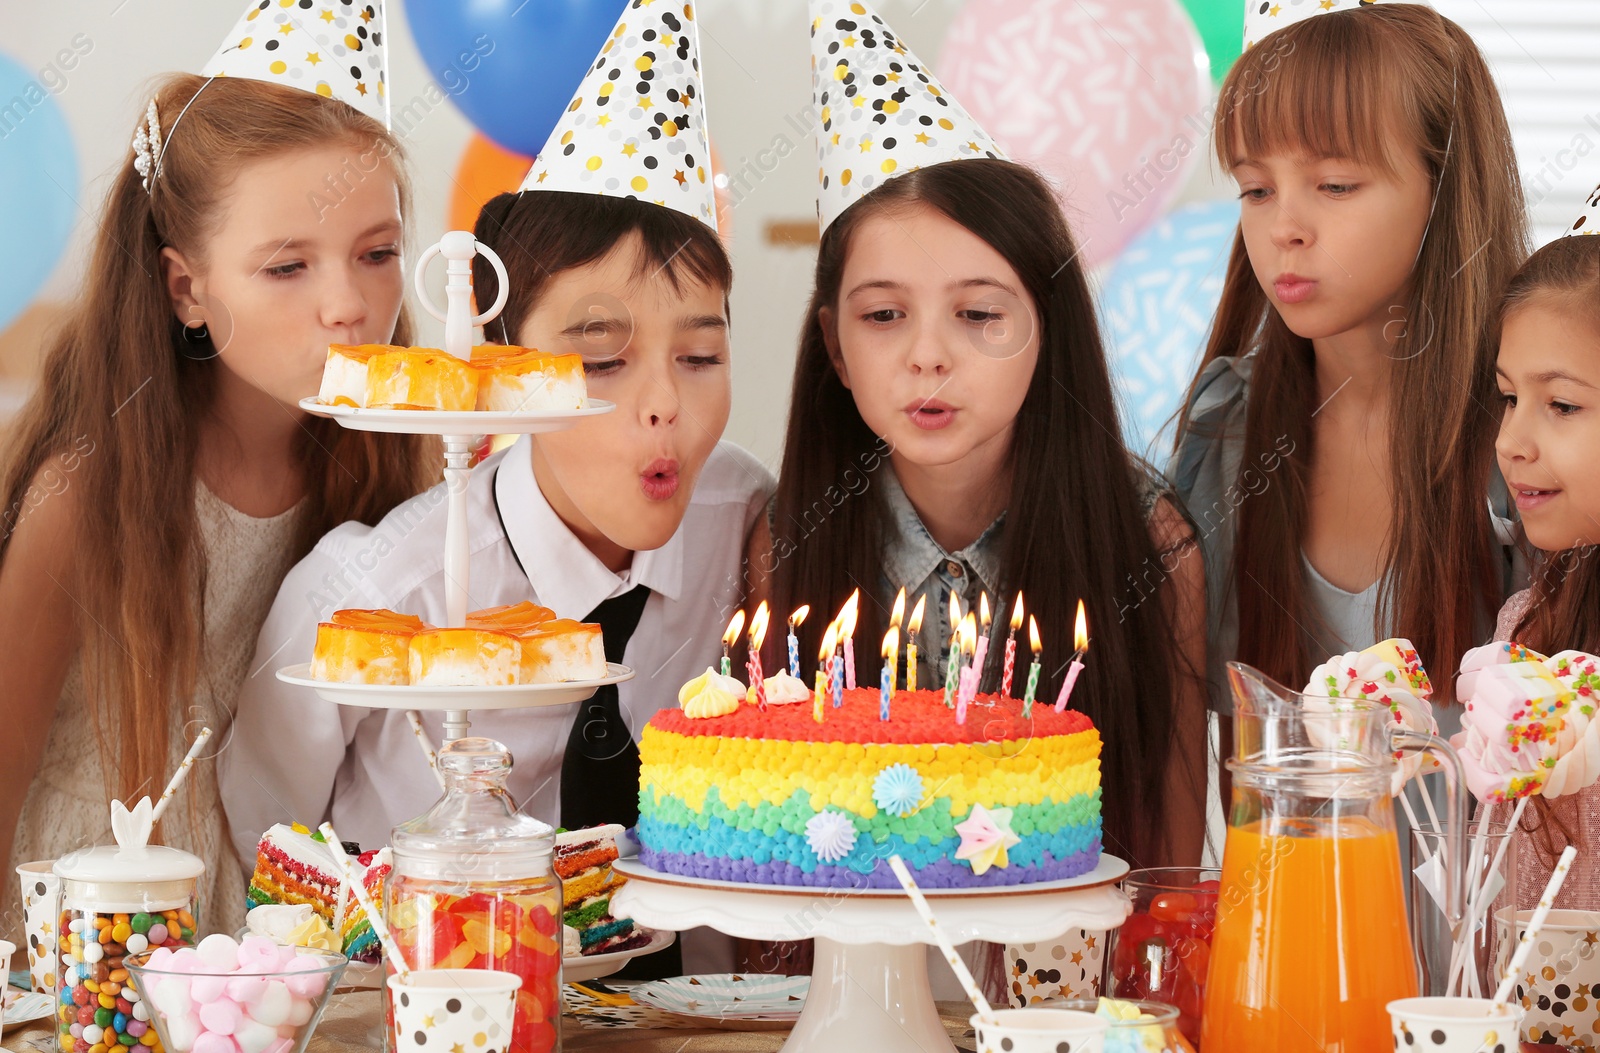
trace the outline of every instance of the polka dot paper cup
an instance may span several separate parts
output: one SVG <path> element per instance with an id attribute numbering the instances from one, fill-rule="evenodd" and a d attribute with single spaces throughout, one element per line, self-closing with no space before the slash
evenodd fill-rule
<path id="1" fill-rule="evenodd" d="M 516 996 L 523 979 L 516 973 L 477 969 L 438 969 L 413 971 L 406 978 L 395 974 L 388 979 L 395 1020 L 394 1048 L 401 1053 L 505 1053 L 511 1043 Z"/>
<path id="2" fill-rule="evenodd" d="M 57 985 L 58 953 L 56 926 L 59 920 L 61 880 L 53 872 L 54 859 L 24 863 L 16 867 L 21 889 L 24 931 L 32 990 L 54 994 Z"/>
<path id="3" fill-rule="evenodd" d="M 1556 908 L 1550 912 L 1515 983 L 1511 1000 L 1524 1009 L 1523 1036 L 1530 1043 L 1549 1043 L 1593 1050 L 1600 1044 L 1600 912 Z M 1506 909 L 1496 913 L 1496 933 L 1499 944 L 1496 974 L 1505 967 L 1533 912 Z"/>
<path id="4" fill-rule="evenodd" d="M 995 1023 L 987 1023 L 978 1015 L 971 1016 L 970 1022 L 976 1032 L 976 1053 L 1103 1053 L 1105 1037 L 1111 1022 L 1093 1014 L 1062 1009 L 1043 1008 L 995 1009 Z"/>
<path id="5" fill-rule="evenodd" d="M 1489 1000 L 1448 997 L 1414 997 L 1391 1002 L 1386 1006 L 1391 1017 L 1395 1049 L 1417 1053 L 1516 1053 L 1519 1047 L 1518 1033 L 1522 1015 L 1521 1007 L 1510 1003 L 1497 1013 L 1491 1013 L 1493 1002 Z"/>

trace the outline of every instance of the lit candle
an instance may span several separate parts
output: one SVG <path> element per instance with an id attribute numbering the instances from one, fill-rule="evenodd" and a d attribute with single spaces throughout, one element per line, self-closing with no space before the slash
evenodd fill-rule
<path id="1" fill-rule="evenodd" d="M 1030 642 L 1033 658 L 1029 671 L 1022 712 L 1023 720 L 1030 717 L 1041 671 L 1041 660 L 1042 648 L 1039 633 L 1035 619 L 1031 614 L 1028 618 Z"/>
<path id="2" fill-rule="evenodd" d="M 890 720 L 890 704 L 895 682 L 895 669 L 898 658 L 898 640 L 899 628 L 891 627 L 884 637 L 882 653 L 885 660 L 880 677 L 880 721 Z"/>
<path id="3" fill-rule="evenodd" d="M 751 620 L 748 641 L 749 647 L 747 665 L 751 679 L 751 686 L 755 692 L 759 711 L 765 712 L 767 707 L 761 658 L 761 650 L 769 621 L 769 609 L 766 601 L 762 601 Z"/>
<path id="4" fill-rule="evenodd" d="M 987 592 L 983 591 L 980 595 L 978 633 L 976 639 L 976 648 L 973 662 L 974 680 L 974 694 L 980 684 L 988 649 L 992 619 Z"/>
<path id="5" fill-rule="evenodd" d="M 1083 669 L 1082 659 L 1088 646 L 1088 639 L 1084 604 L 1081 598 L 1078 604 L 1075 622 L 1074 637 L 1075 651 L 1060 693 L 1054 707 L 1058 713 L 1065 710 L 1076 680 Z"/>
<path id="6" fill-rule="evenodd" d="M 956 724 L 964 725 L 968 706 L 976 692 L 978 673 L 975 665 L 970 665 L 962 673 L 956 708 Z M 969 611 L 960 624 L 960 652 L 963 658 L 974 656 L 977 644 L 977 627 L 974 613 Z"/>
<path id="7" fill-rule="evenodd" d="M 1016 642 L 1016 635 L 1022 624 L 1024 612 L 1023 594 L 1019 591 L 1010 616 L 1009 631 L 1004 656 L 1001 694 L 1006 697 L 1013 697 L 1012 692 Z"/>
<path id="8" fill-rule="evenodd" d="M 908 623 L 906 649 L 907 656 L 906 691 L 911 692 L 917 691 L 918 663 L 918 645 L 925 608 L 926 594 L 920 596 Z"/>
<path id="9" fill-rule="evenodd" d="M 961 616 L 959 598 L 953 591 L 949 598 L 950 651 L 945 684 L 945 703 L 949 708 L 954 706 L 954 692 L 956 688 L 960 654 L 959 649 L 959 637 Z"/>
<path id="10" fill-rule="evenodd" d="M 800 668 L 799 649 L 796 629 L 805 619 L 809 612 L 809 605 L 803 605 L 789 615 L 787 642 L 790 674 L 798 679 L 800 675 Z"/>
<path id="11" fill-rule="evenodd" d="M 844 653 L 844 668 L 845 688 L 854 689 L 857 687 L 853 641 L 853 634 L 858 620 L 859 589 L 855 589 L 851 594 L 840 614 L 840 623 L 842 642 Z"/>
<path id="12" fill-rule="evenodd" d="M 721 675 L 726 676 L 731 676 L 731 666 L 730 649 L 740 636 L 744 625 L 746 616 L 743 610 L 739 609 L 735 613 L 722 637 Z"/>
<path id="13" fill-rule="evenodd" d="M 906 589 L 901 587 L 894 602 L 891 612 L 890 623 L 891 627 L 898 628 L 902 625 L 905 611 L 906 597 Z"/>
<path id="14" fill-rule="evenodd" d="M 836 650 L 832 660 L 832 664 L 830 672 L 832 691 L 832 703 L 834 708 L 841 708 L 844 685 L 844 660 Z"/>
<path id="15" fill-rule="evenodd" d="M 824 696 L 827 689 L 827 682 L 833 668 L 836 639 L 836 628 L 831 624 L 825 633 L 819 655 L 819 667 L 816 674 L 813 704 L 813 720 L 819 724 L 824 722 Z"/>

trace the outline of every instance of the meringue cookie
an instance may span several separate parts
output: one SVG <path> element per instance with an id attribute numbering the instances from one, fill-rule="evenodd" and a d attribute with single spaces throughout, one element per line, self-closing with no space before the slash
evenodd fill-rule
<path id="1" fill-rule="evenodd" d="M 786 671 L 782 671 L 765 679 L 764 686 L 767 703 L 771 705 L 780 705 L 802 703 L 812 701 L 812 691 L 798 678 L 793 676 Z"/>
<path id="2" fill-rule="evenodd" d="M 746 692 L 746 686 L 734 678 L 721 675 L 709 666 L 704 673 L 683 685 L 679 693 L 680 704 L 685 716 L 691 719 L 702 719 L 727 715 L 736 712 Z"/>

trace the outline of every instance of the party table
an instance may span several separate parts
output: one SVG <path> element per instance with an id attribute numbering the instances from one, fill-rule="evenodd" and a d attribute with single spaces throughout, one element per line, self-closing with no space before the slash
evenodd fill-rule
<path id="1" fill-rule="evenodd" d="M 788 1029 L 764 1025 L 761 1031 L 741 1030 L 737 1025 L 715 1028 L 696 1026 L 690 1019 L 636 1006 L 615 1013 L 590 1008 L 581 994 L 569 987 L 569 1012 L 563 1016 L 563 1053 L 611 1050 L 632 1053 L 776 1053 L 788 1036 Z M 351 1053 L 381 1048 L 381 1001 L 377 991 L 362 990 L 335 993 L 309 1046 L 308 1053 Z M 6 1032 L 0 1048 L 9 1053 L 54 1053 L 58 1050 L 51 1025 L 47 1022 Z M 967 1003 L 938 1003 L 939 1015 L 954 1045 L 963 1053 L 973 1053 L 973 1033 L 967 1022 L 973 1011 Z M 623 988 L 627 982 L 615 982 L 613 986 Z"/>

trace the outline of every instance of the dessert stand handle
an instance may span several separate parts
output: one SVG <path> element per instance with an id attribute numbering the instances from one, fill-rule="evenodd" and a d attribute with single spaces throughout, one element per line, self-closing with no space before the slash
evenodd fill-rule
<path id="1" fill-rule="evenodd" d="M 508 295 L 508 274 L 499 255 L 465 231 L 450 231 L 423 253 L 417 264 L 414 275 L 414 286 L 422 306 L 435 318 L 445 323 L 444 350 L 456 358 L 470 360 L 473 329 L 497 317 L 503 308 Z M 472 258 L 480 253 L 488 259 L 497 276 L 498 295 L 490 309 L 476 316 L 471 314 L 472 276 Z M 441 254 L 447 259 L 447 310 L 442 312 L 434 303 L 426 285 L 426 268 L 433 258 Z"/>

